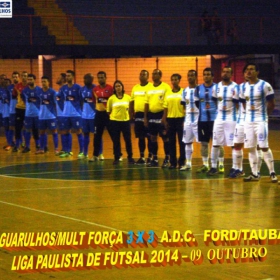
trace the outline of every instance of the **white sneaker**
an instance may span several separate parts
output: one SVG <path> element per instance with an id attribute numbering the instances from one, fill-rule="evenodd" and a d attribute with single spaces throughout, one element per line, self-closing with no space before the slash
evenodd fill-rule
<path id="1" fill-rule="evenodd" d="M 278 181 L 278 179 L 275 173 L 276 172 L 272 172 L 270 175 L 271 181 L 273 183 L 277 183 Z"/>
<path id="2" fill-rule="evenodd" d="M 181 167 L 180 170 L 181 171 L 188 171 L 192 169 L 193 168 L 189 165 L 185 165 Z"/>
<path id="3" fill-rule="evenodd" d="M 104 161 L 105 158 L 104 158 L 103 154 L 100 154 L 98 157 L 98 158 L 100 161 Z"/>
<path id="4" fill-rule="evenodd" d="M 90 161 L 88 162 L 95 162 L 99 160 L 98 157 L 94 156 L 88 160 Z"/>
<path id="5" fill-rule="evenodd" d="M 123 161 L 123 158 L 122 155 L 119 159 L 120 162 Z"/>

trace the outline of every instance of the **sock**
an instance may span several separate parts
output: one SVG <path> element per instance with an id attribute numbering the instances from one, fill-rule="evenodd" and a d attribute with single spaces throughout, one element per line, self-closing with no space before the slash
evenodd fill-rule
<path id="1" fill-rule="evenodd" d="M 85 156 L 88 155 L 88 147 L 90 142 L 90 138 L 88 133 L 87 135 L 84 135 L 84 154 Z"/>
<path id="2" fill-rule="evenodd" d="M 219 151 L 219 147 L 215 147 L 213 146 L 211 150 L 211 167 L 213 168 L 217 168 L 217 164 Z"/>
<path id="3" fill-rule="evenodd" d="M 25 146 L 29 148 L 30 148 L 30 142 L 31 136 L 31 132 L 27 132 L 26 130 L 25 135 L 25 143 L 26 141 Z"/>
<path id="4" fill-rule="evenodd" d="M 269 170 L 270 175 L 271 173 L 274 172 L 275 172 L 274 167 L 274 162 L 273 155 L 271 149 L 267 149 L 269 150 L 267 152 L 263 152 L 263 157 L 266 164 Z"/>
<path id="5" fill-rule="evenodd" d="M 264 157 L 263 152 L 262 150 L 257 150 L 258 156 L 258 163 L 257 164 L 258 172 L 260 172 L 262 163 Z"/>
<path id="6" fill-rule="evenodd" d="M 257 176 L 258 172 L 258 156 L 256 147 L 252 148 L 250 148 L 249 151 L 249 159 L 251 170 L 253 174 L 253 175 Z"/>
<path id="7" fill-rule="evenodd" d="M 185 147 L 186 163 L 187 166 L 191 166 L 192 164 L 192 158 L 193 148 L 193 144 L 186 144 Z"/>
<path id="8" fill-rule="evenodd" d="M 83 153 L 84 147 L 84 138 L 82 133 L 81 133 L 77 135 L 78 139 L 79 147 L 79 153 Z"/>

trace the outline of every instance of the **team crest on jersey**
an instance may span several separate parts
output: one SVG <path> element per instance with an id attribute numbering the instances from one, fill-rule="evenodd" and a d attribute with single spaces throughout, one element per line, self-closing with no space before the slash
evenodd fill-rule
<path id="1" fill-rule="evenodd" d="M 264 136 L 261 132 L 259 135 L 259 140 L 264 140 Z"/>
<path id="2" fill-rule="evenodd" d="M 232 132 L 229 136 L 229 139 L 232 140 L 234 139 L 234 134 Z"/>
<path id="3" fill-rule="evenodd" d="M 163 96 L 159 96 L 159 100 L 163 100 Z"/>
<path id="4" fill-rule="evenodd" d="M 188 105 L 190 103 L 189 99 L 186 99 L 186 104 Z"/>
<path id="5" fill-rule="evenodd" d="M 272 91 L 272 88 L 270 87 L 268 87 L 268 91 Z"/>
<path id="6" fill-rule="evenodd" d="M 246 101 L 249 101 L 250 100 L 249 96 L 247 96 L 245 97 Z"/>
<path id="7" fill-rule="evenodd" d="M 202 98 L 201 97 L 200 102 L 204 102 L 204 99 Z"/>
<path id="8" fill-rule="evenodd" d="M 218 100 L 221 101 L 224 99 L 221 97 L 219 97 Z"/>

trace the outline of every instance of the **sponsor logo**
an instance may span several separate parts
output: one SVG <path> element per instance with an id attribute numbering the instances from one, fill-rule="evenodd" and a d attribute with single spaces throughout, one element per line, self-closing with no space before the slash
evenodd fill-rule
<path id="1" fill-rule="evenodd" d="M 8 0 L 6 1 L 0 1 L 0 18 L 12 18 L 12 0 Z"/>

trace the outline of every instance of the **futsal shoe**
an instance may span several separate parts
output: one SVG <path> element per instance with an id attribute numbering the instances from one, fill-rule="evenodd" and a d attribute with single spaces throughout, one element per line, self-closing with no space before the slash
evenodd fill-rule
<path id="1" fill-rule="evenodd" d="M 70 156 L 71 155 L 67 152 L 65 152 L 58 157 L 62 158 L 65 158 Z"/>
<path id="2" fill-rule="evenodd" d="M 272 172 L 270 175 L 271 181 L 273 183 L 277 183 L 278 181 L 278 179 L 275 173 L 276 172 Z"/>
<path id="3" fill-rule="evenodd" d="M 237 171 L 235 170 L 237 169 L 231 168 L 228 175 L 229 178 L 232 178 L 233 174 Z"/>
<path id="4" fill-rule="evenodd" d="M 26 153 L 30 152 L 30 148 L 26 147 L 22 150 L 22 153 Z"/>
<path id="5" fill-rule="evenodd" d="M 44 154 L 44 150 L 40 150 L 42 149 L 38 150 L 34 153 L 37 154 Z"/>
<path id="6" fill-rule="evenodd" d="M 176 166 L 172 165 L 171 165 L 167 168 L 170 169 L 176 169 Z"/>
<path id="7" fill-rule="evenodd" d="M 158 160 L 153 160 L 148 164 L 146 165 L 149 167 L 158 167 Z"/>
<path id="8" fill-rule="evenodd" d="M 104 161 L 104 159 L 105 159 L 103 154 L 100 154 L 98 157 L 98 158 L 100 161 Z"/>
<path id="9" fill-rule="evenodd" d="M 220 174 L 223 174 L 224 172 L 224 165 L 219 165 L 219 170 L 218 170 Z"/>
<path id="10" fill-rule="evenodd" d="M 82 152 L 78 154 L 78 159 L 84 159 L 85 157 L 84 153 Z"/>
<path id="11" fill-rule="evenodd" d="M 164 159 L 163 163 L 161 167 L 163 168 L 167 168 L 169 166 L 170 162 L 168 159 Z"/>
<path id="12" fill-rule="evenodd" d="M 218 174 L 220 172 L 216 169 L 218 168 L 214 168 L 212 167 L 207 173 L 208 176 L 213 176 Z"/>
<path id="13" fill-rule="evenodd" d="M 180 167 L 180 171 L 188 171 L 192 169 L 193 168 L 189 165 L 185 165 Z"/>
<path id="14" fill-rule="evenodd" d="M 20 150 L 15 146 L 12 151 L 13 152 L 18 152 Z"/>
<path id="15" fill-rule="evenodd" d="M 257 181 L 261 180 L 260 179 L 260 176 L 258 175 L 254 175 L 252 172 L 251 174 L 243 179 L 244 182 Z"/>
<path id="16" fill-rule="evenodd" d="M 205 166 L 207 165 L 203 165 L 195 171 L 198 173 L 204 173 L 209 171 L 209 167 Z"/>
<path id="17" fill-rule="evenodd" d="M 128 164 L 134 165 L 135 164 L 136 164 L 135 160 L 132 158 L 128 158 Z"/>
<path id="18" fill-rule="evenodd" d="M 93 157 L 89 159 L 89 162 L 95 162 L 99 161 L 99 158 L 97 156 L 93 156 Z"/>
<path id="19" fill-rule="evenodd" d="M 135 163 L 138 165 L 145 165 L 146 163 L 145 158 L 139 158 L 137 162 Z"/>

